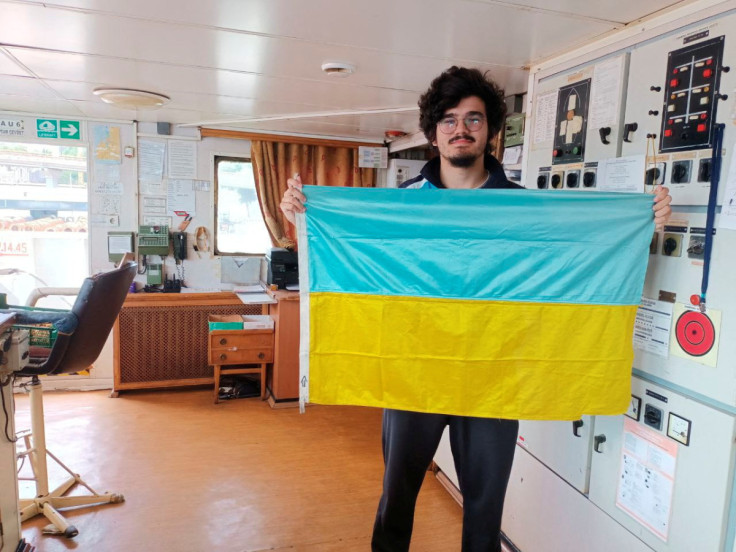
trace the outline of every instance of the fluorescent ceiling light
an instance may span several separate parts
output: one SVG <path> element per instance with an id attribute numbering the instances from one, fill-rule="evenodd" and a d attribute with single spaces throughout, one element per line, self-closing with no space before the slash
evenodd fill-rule
<path id="1" fill-rule="evenodd" d="M 142 90 L 121 88 L 98 88 L 92 92 L 105 102 L 120 108 L 133 109 L 157 109 L 165 105 L 170 102 L 170 98 L 162 94 Z"/>

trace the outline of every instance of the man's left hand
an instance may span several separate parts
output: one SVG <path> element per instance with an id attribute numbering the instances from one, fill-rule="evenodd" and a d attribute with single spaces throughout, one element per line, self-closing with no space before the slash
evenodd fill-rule
<path id="1" fill-rule="evenodd" d="M 672 198 L 669 194 L 669 189 L 660 185 L 654 189 L 655 195 L 653 208 L 655 225 L 657 230 L 661 230 L 670 218 L 672 212 L 670 206 Z"/>

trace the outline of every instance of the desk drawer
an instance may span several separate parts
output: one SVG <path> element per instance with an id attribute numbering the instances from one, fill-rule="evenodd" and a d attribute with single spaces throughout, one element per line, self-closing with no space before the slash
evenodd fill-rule
<path id="1" fill-rule="evenodd" d="M 255 330 L 253 331 L 219 332 L 212 332 L 209 337 L 208 359 L 210 364 L 268 363 L 273 361 L 273 351 L 274 333 L 269 330 Z"/>
<path id="2" fill-rule="evenodd" d="M 273 361 L 273 348 L 263 348 L 261 349 L 241 349 L 233 350 L 219 349 L 210 351 L 209 363 L 213 365 L 260 363 L 269 363 Z"/>
<path id="3" fill-rule="evenodd" d="M 230 349 L 234 348 L 238 349 L 249 348 L 272 348 L 274 339 L 273 331 L 267 330 L 258 330 L 254 331 L 226 332 L 215 332 L 210 334 L 209 339 L 209 350 L 220 349 Z"/>

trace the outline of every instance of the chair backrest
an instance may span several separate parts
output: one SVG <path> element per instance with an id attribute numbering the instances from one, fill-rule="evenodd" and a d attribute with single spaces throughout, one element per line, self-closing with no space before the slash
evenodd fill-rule
<path id="1" fill-rule="evenodd" d="M 78 320 L 77 329 L 70 335 L 59 333 L 47 360 L 43 364 L 35 366 L 30 365 L 21 371 L 19 375 L 55 374 L 76 372 L 88 368 L 98 357 L 113 327 L 136 273 L 137 265 L 131 262 L 126 262 L 116 269 L 89 277 L 84 280 L 72 309 Z"/>

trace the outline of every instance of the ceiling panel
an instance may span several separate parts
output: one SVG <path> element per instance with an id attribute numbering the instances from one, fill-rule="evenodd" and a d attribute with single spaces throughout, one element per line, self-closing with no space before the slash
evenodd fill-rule
<path id="1" fill-rule="evenodd" d="M 617 0 L 613 2 L 582 0 L 556 0 L 552 3 L 548 0 L 509 0 L 505 2 L 522 7 L 532 7 L 538 9 L 577 16 L 593 18 L 625 24 L 640 19 L 676 4 L 687 4 L 687 1 L 660 0 Z M 494 0 L 467 0 L 494 5 Z"/>
<path id="2" fill-rule="evenodd" d="M 0 48 L 0 74 L 8 75 L 25 76 L 29 76 L 28 72 L 23 69 L 7 54 L 3 48 Z"/>
<path id="3" fill-rule="evenodd" d="M 264 0 L 204 2 L 192 0 L 150 2 L 146 0 L 130 0 L 123 2 L 112 0 L 58 0 L 44 5 L 68 6 L 131 17 L 144 17 L 155 20 L 223 28 L 323 42 L 420 55 L 459 57 L 480 60 L 474 54 L 499 44 L 498 32 L 515 20 L 523 27 L 542 17 L 552 27 L 557 27 L 557 19 L 574 19 L 582 31 L 590 23 L 598 23 L 610 28 L 645 16 L 679 2 L 671 0 L 619 0 L 615 2 L 591 2 L 587 0 L 508 0 L 504 1 L 484 0 L 374 0 L 368 5 L 362 2 L 336 2 L 332 0 Z M 452 36 L 451 53 L 443 38 Z M 526 48 L 521 40 L 516 47 Z"/>
<path id="4" fill-rule="evenodd" d="M 465 3 L 463 13 L 448 13 L 441 1 L 437 11 L 425 13 L 426 26 L 409 18 L 402 25 L 389 26 L 398 30 L 396 40 L 405 41 L 406 45 L 391 45 L 391 33 L 386 34 L 385 21 L 371 32 L 374 48 L 356 45 L 365 25 L 354 24 L 355 41 L 336 47 L 331 34 L 324 34 L 321 39 L 307 40 L 230 32 L 199 26 L 174 25 L 149 21 L 46 8 L 29 4 L 4 4 L 4 18 L 30 24 L 4 26 L 4 41 L 9 44 L 30 44 L 42 48 L 136 59 L 147 59 L 183 65 L 227 68 L 266 74 L 288 73 L 298 77 L 319 77 L 319 61 L 341 57 L 361 68 L 354 77 L 373 85 L 404 89 L 415 89 L 417 85 L 413 78 L 417 76 L 426 81 L 426 74 L 454 63 L 480 63 L 519 67 L 534 59 L 565 48 L 569 44 L 591 38 L 611 29 L 610 25 L 589 21 L 583 24 L 578 20 L 539 12 L 494 6 L 491 11 L 485 3 Z M 331 25 L 339 16 L 328 11 L 315 13 L 329 13 Z M 181 9 L 170 4 L 174 14 Z M 272 8 L 275 17 L 283 13 Z M 388 41 L 389 46 L 376 48 Z"/>
<path id="5" fill-rule="evenodd" d="M 414 105 L 417 100 L 417 92 L 356 86 L 352 84 L 350 79 L 332 79 L 325 81 L 300 81 L 298 86 L 290 86 L 287 78 L 274 77 L 220 70 L 175 66 L 149 62 L 141 62 L 101 57 L 11 48 L 10 52 L 25 64 L 32 66 L 37 75 L 45 79 L 88 83 L 89 92 L 98 84 L 102 85 L 149 89 L 174 95 L 178 92 L 188 92 L 206 94 L 216 94 L 245 98 L 268 98 L 275 101 L 311 106 L 317 110 L 367 108 L 377 106 L 393 106 Z M 519 85 L 525 84 L 526 72 L 520 71 Z"/>
<path id="6" fill-rule="evenodd" d="M 38 80 L 32 77 L 0 75 L 0 94 L 7 95 L 16 95 L 34 97 L 41 99 L 60 99 L 57 95 Z"/>
<path id="7" fill-rule="evenodd" d="M 85 115 L 71 103 L 64 100 L 44 99 L 26 96 L 8 95 L 0 94 L 0 111 L 6 111 L 26 113 L 30 113 L 36 115 L 64 115 L 81 117 Z"/>
<path id="8" fill-rule="evenodd" d="M 432 79 L 452 64 L 472 66 L 487 72 L 511 94 L 525 91 L 529 74 L 522 66 L 556 54 L 667 6 L 685 3 L 671 0 L 621 0 L 614 2 L 579 0 L 377 0 L 370 2 L 322 0 L 153 0 L 51 0 L 0 0 L 0 110 L 124 120 L 159 121 L 281 132 L 381 140 L 385 130 L 416 131 L 417 112 L 316 117 L 314 113 L 413 107 Z M 173 102 L 159 111 L 128 111 L 103 104 L 91 91 L 98 86 L 137 88 L 168 94 Z M 344 61 L 356 65 L 356 73 L 345 79 L 330 78 L 319 70 L 323 61 Z M 250 123 L 247 118 L 308 113 L 309 118 Z"/>

